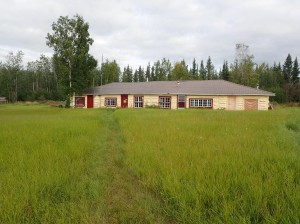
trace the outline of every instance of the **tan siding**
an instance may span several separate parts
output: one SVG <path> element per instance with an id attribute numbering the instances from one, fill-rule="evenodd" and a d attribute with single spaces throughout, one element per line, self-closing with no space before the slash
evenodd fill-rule
<path id="1" fill-rule="evenodd" d="M 258 102 L 258 110 L 268 110 L 269 98 L 268 96 L 236 96 L 235 105 L 235 110 L 245 110 L 245 99 L 256 99 Z M 189 99 L 195 98 L 213 99 L 213 109 L 229 109 L 229 96 L 203 96 L 191 95 L 186 97 L 186 108 L 189 108 Z M 102 107 L 100 108 L 105 108 L 105 98 L 108 97 L 117 98 L 117 107 L 121 107 L 121 95 L 105 95 L 101 96 L 94 96 L 94 107 L 97 108 Z M 151 106 L 158 107 L 159 99 L 159 95 L 140 95 L 144 97 L 144 107 Z M 177 95 L 163 95 L 166 96 L 171 96 L 171 109 L 177 109 Z M 134 95 L 128 95 L 128 108 L 133 108 L 134 104 Z M 85 95 L 85 109 L 87 105 L 87 98 Z"/>
<path id="2" fill-rule="evenodd" d="M 152 106 L 157 107 L 158 105 L 159 98 L 158 97 L 160 96 L 156 95 L 144 95 L 144 103 L 145 107 L 150 106 Z"/>
<path id="3" fill-rule="evenodd" d="M 236 110 L 236 96 L 228 96 L 228 105 L 227 109 L 230 110 Z"/>
<path id="4" fill-rule="evenodd" d="M 214 109 L 226 109 L 228 108 L 227 103 L 227 97 L 225 96 L 215 96 L 214 98 L 218 99 L 218 104 L 215 108 L 214 106 Z"/>
<path id="5" fill-rule="evenodd" d="M 94 108 L 100 108 L 101 98 L 100 96 L 95 96 L 94 99 Z"/>
<path id="6" fill-rule="evenodd" d="M 236 99 L 236 110 L 244 110 L 244 97 L 242 96 L 237 96 Z"/>
<path id="7" fill-rule="evenodd" d="M 178 105 L 177 107 L 177 100 L 178 102 L 177 95 L 171 95 L 171 109 L 177 109 Z"/>
<path id="8" fill-rule="evenodd" d="M 253 99 L 258 100 L 258 110 L 268 110 L 269 98 L 268 96 L 239 96 L 241 97 L 237 97 L 237 110 L 245 110 L 245 100 L 249 99 Z"/>
<path id="9" fill-rule="evenodd" d="M 258 110 L 268 110 L 269 101 L 269 97 L 267 97 L 263 96 L 265 97 L 259 97 L 258 102 Z"/>
<path id="10" fill-rule="evenodd" d="M 105 104 L 105 98 L 117 98 L 117 107 L 121 107 L 121 95 L 102 95 L 104 96 L 100 96 L 100 106 L 101 108 L 105 108 L 106 107 Z"/>
<path id="11" fill-rule="evenodd" d="M 171 109 L 177 109 L 177 95 L 165 95 L 161 94 L 163 95 L 144 95 L 144 107 L 148 107 L 146 106 L 153 107 L 158 107 L 159 101 L 159 96 L 170 96 L 171 98 Z"/>
<path id="12" fill-rule="evenodd" d="M 133 103 L 134 105 L 134 95 L 128 95 L 128 108 L 133 108 L 134 107 Z"/>

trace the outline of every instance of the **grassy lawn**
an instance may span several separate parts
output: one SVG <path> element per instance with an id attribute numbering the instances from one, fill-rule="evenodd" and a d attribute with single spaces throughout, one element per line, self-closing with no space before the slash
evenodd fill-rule
<path id="1" fill-rule="evenodd" d="M 120 136 L 119 127 L 113 116 L 113 111 L 105 110 L 72 110 L 42 106 L 6 105 L 0 105 L 0 223 L 113 223 L 141 221 L 145 223 L 164 222 L 158 213 L 156 202 L 123 165 L 122 160 L 123 156 L 121 146 L 123 140 Z"/>
<path id="2" fill-rule="evenodd" d="M 128 109 L 124 110 L 74 109 L 51 108 L 47 106 L 0 105 L 0 223 L 197 223 L 300 223 L 300 108 L 286 108 L 264 112 L 192 110 L 164 110 L 150 109 L 138 110 Z"/>
<path id="3" fill-rule="evenodd" d="M 125 142 L 125 162 L 146 186 L 160 196 L 164 204 L 164 213 L 167 217 L 171 217 L 180 223 L 300 223 L 300 112 L 299 108 L 288 108 L 275 111 L 256 111 L 252 112 L 240 111 L 176 110 L 118 110 L 116 114 Z"/>

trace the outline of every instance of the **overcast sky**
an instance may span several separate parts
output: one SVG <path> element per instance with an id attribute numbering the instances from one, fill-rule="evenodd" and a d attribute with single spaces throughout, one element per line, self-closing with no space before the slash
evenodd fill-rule
<path id="1" fill-rule="evenodd" d="M 72 17 L 76 14 L 81 15 L 90 26 L 90 35 L 95 40 L 90 52 L 100 63 L 102 56 L 110 60 L 115 59 L 122 68 L 128 64 L 134 68 L 141 64 L 144 68 L 150 62 L 156 61 L 165 57 L 173 63 L 185 59 L 189 65 L 195 57 L 198 63 L 203 59 L 205 63 L 209 55 L 217 69 L 226 59 L 230 64 L 235 58 L 235 43 L 246 43 L 256 63 L 266 62 L 272 65 L 274 61 L 283 63 L 289 52 L 293 58 L 300 56 L 300 0 L 163 0 L 43 0 L 0 0 L 1 5 L 0 12 L 0 61 L 4 62 L 8 52 L 22 50 L 25 54 L 24 59 L 25 63 L 39 59 L 40 54 L 51 56 L 52 51 L 46 44 L 46 34 L 52 32 L 51 25 L 61 16 L 67 16 Z"/>

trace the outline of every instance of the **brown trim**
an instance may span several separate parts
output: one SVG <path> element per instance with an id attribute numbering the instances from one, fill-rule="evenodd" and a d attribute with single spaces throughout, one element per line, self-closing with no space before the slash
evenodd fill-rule
<path id="1" fill-rule="evenodd" d="M 142 95 L 134 95 L 133 98 L 133 108 L 144 108 L 144 96 Z M 136 104 L 135 98 L 138 97 L 142 97 L 142 107 L 135 107 L 135 102 Z"/>
<path id="2" fill-rule="evenodd" d="M 189 108 L 206 108 L 213 109 L 213 98 L 189 98 Z M 200 106 L 196 107 L 196 106 L 191 107 L 191 100 L 211 100 L 212 103 L 210 107 L 207 106 L 203 107 L 205 106 Z"/>
<path id="3" fill-rule="evenodd" d="M 78 108 L 85 107 L 85 97 L 75 97 L 75 107 L 80 107 Z M 77 101 L 81 101 L 83 101 L 78 104 Z"/>
<path id="4" fill-rule="evenodd" d="M 160 109 L 171 109 L 172 107 L 172 96 L 159 96 L 158 99 L 158 105 Z M 162 103 L 160 102 L 160 98 L 170 98 L 170 104 L 169 102 L 170 106 L 169 108 L 161 108 L 160 105 L 164 103 Z"/>
<path id="5" fill-rule="evenodd" d="M 117 97 L 105 97 L 104 106 L 107 107 L 117 107 Z M 107 105 L 107 101 L 108 99 L 112 99 L 116 100 L 116 105 L 114 106 Z"/>

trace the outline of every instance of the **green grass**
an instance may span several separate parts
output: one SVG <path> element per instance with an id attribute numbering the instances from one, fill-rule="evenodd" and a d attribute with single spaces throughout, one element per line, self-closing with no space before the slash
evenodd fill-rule
<path id="1" fill-rule="evenodd" d="M 0 111 L 0 122 L 1 126 L 0 133 L 1 138 L 0 147 L 0 170 L 1 174 L 0 189 L 0 199 L 1 203 L 0 216 L 0 223 L 51 223 L 76 222 L 82 220 L 89 221 L 90 217 L 85 217 L 94 204 L 100 203 L 95 200 L 92 182 L 94 173 L 90 172 L 93 166 L 91 156 L 94 152 L 94 142 L 98 133 L 102 131 L 103 121 L 97 118 L 98 112 L 94 111 L 64 110 L 42 106 L 22 106 L 2 107 Z"/>
<path id="2" fill-rule="evenodd" d="M 164 211 L 166 216 L 173 218 L 180 223 L 300 223 L 300 146 L 299 142 L 300 114 L 299 108 L 275 111 L 253 112 L 189 110 L 183 111 L 139 110 L 120 110 L 116 113 L 125 141 L 125 162 L 142 181 L 144 185 L 161 197 L 165 207 Z"/>
<path id="3" fill-rule="evenodd" d="M 169 110 L 150 109 L 138 110 L 99 110 L 50 108 L 46 106 L 0 105 L 0 223 L 300 223 L 300 108 L 283 108 L 273 111 L 253 111 Z"/>
<path id="4" fill-rule="evenodd" d="M 0 111 L 0 223 L 112 223 L 129 222 L 136 220 L 141 220 L 145 223 L 162 222 L 163 218 L 157 213 L 151 211 L 157 209 L 156 202 L 123 165 L 122 160 L 122 138 L 119 132 L 119 128 L 110 110 L 78 110 L 55 108 L 51 108 L 44 106 L 1 106 Z"/>

